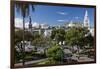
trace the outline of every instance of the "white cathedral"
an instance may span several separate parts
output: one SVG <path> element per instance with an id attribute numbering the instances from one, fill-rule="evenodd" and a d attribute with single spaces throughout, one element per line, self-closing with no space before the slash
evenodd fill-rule
<path id="1" fill-rule="evenodd" d="M 90 32 L 93 37 L 94 35 L 94 28 L 91 28 L 90 23 L 90 21 L 88 15 L 88 11 L 86 10 L 84 18 L 84 27 L 87 27 Z"/>
<path id="2" fill-rule="evenodd" d="M 88 11 L 86 9 L 84 17 L 83 24 L 81 23 L 74 23 L 72 20 L 68 25 L 67 23 L 66 27 L 84 27 L 88 28 L 88 29 L 93 37 L 94 35 L 94 27 L 93 29 L 90 25 L 90 22 L 88 14 Z"/>
<path id="3" fill-rule="evenodd" d="M 88 27 L 86 28 L 90 29 L 90 23 L 88 15 L 88 11 L 86 10 L 84 18 L 84 27 Z"/>

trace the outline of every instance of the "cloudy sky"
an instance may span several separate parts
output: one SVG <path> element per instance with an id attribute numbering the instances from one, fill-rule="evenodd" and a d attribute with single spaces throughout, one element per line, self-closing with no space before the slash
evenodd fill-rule
<path id="1" fill-rule="evenodd" d="M 50 6 L 46 5 L 34 5 L 35 9 L 35 10 L 33 13 L 31 9 L 30 10 L 30 14 L 32 19 L 32 23 L 46 24 L 51 25 L 60 25 L 67 22 L 74 21 L 79 21 L 83 22 L 86 9 L 88 12 L 88 14 L 90 21 L 91 26 L 93 26 L 94 22 L 94 8 L 87 8 L 73 7 L 58 6 L 52 6 L 48 5 Z M 22 27 L 22 18 L 21 14 L 16 11 L 16 7 L 15 9 L 15 26 L 18 27 Z M 25 24 L 27 28 L 28 27 L 28 23 L 29 21 L 28 16 L 25 20 Z"/>

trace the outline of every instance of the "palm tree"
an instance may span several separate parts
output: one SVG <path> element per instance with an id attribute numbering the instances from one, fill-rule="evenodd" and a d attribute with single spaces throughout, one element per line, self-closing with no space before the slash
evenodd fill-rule
<path id="1" fill-rule="evenodd" d="M 22 62 L 24 66 L 25 63 L 25 34 L 24 36 L 25 32 L 25 18 L 29 16 L 30 14 L 30 10 L 31 8 L 33 12 L 34 10 L 34 6 L 35 5 L 24 2 L 23 3 L 19 2 L 16 1 L 15 5 L 16 9 L 16 11 L 20 13 L 23 19 L 23 43 L 22 47 L 23 45 L 22 49 L 23 47 L 23 52 L 22 53 L 23 57 Z"/>

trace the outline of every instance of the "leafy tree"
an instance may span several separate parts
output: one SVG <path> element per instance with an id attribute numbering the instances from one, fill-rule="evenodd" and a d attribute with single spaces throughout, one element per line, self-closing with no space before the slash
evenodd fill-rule
<path id="1" fill-rule="evenodd" d="M 42 41 L 43 42 L 42 38 L 43 40 L 43 36 L 36 32 L 35 31 L 33 35 L 34 39 L 33 41 L 32 39 L 32 45 L 38 46 L 41 45 Z"/>
<path id="2" fill-rule="evenodd" d="M 59 47 L 61 46 L 55 45 L 53 46 L 47 50 L 47 55 L 48 57 L 53 59 L 54 60 L 62 62 L 64 58 L 64 54 L 63 50 Z"/>
<path id="3" fill-rule="evenodd" d="M 16 49 L 14 50 L 15 52 L 16 57 L 15 55 L 15 61 L 16 63 L 19 62 L 20 59 L 22 59 L 22 53 L 19 53 Z"/>
<path id="4" fill-rule="evenodd" d="M 34 35 L 34 40 L 32 40 L 32 45 L 35 46 L 36 51 L 38 47 L 40 47 L 44 48 L 44 55 L 48 47 L 49 48 L 51 45 L 52 47 L 52 42 L 50 37 L 45 37 L 42 35 L 35 33 L 38 35 Z"/>
<path id="5" fill-rule="evenodd" d="M 30 41 L 34 40 L 34 35 L 29 31 L 25 31 L 25 39 L 26 41 Z"/>
<path id="6" fill-rule="evenodd" d="M 84 36 L 83 32 L 82 32 L 78 29 L 73 28 L 73 29 L 68 30 L 66 33 L 66 41 L 68 45 L 73 45 L 71 46 L 76 45 L 80 44 L 80 41 Z"/>
<path id="7" fill-rule="evenodd" d="M 32 42 L 33 45 L 37 46 L 41 46 L 45 44 L 45 40 L 42 36 L 38 36 L 40 37 L 35 38 Z"/>
<path id="8" fill-rule="evenodd" d="M 23 43 L 20 42 L 23 40 L 22 33 L 23 35 L 23 30 L 19 29 L 16 31 L 15 32 L 15 48 L 16 46 L 15 50 L 15 60 L 18 62 L 21 58 L 22 60 L 23 50 L 23 45 L 22 47 Z M 25 35 L 24 33 L 25 39 L 24 37 L 25 41 L 30 41 L 34 40 L 35 35 L 34 37 L 33 33 L 32 35 L 30 31 L 25 31 Z M 17 51 L 16 48 L 18 48 L 20 52 Z M 26 53 L 25 54 L 26 56 Z"/>
<path id="9" fill-rule="evenodd" d="M 84 54 L 88 55 L 88 57 L 94 56 L 95 52 L 94 54 L 94 38 L 90 33 L 89 35 L 85 37 L 85 45 L 84 50 L 85 48 L 84 53 Z"/>
<path id="10" fill-rule="evenodd" d="M 66 41 L 69 46 L 75 46 L 76 45 L 78 49 L 77 52 L 78 50 L 78 55 L 79 53 L 79 49 L 83 47 L 84 45 L 84 34 L 81 28 L 73 28 L 69 30 L 66 32 Z"/>
<path id="11" fill-rule="evenodd" d="M 58 43 L 61 41 L 62 44 L 65 39 L 65 30 L 63 29 L 53 29 L 52 33 L 51 34 L 51 38 L 56 40 L 57 44 Z"/>
<path id="12" fill-rule="evenodd" d="M 80 48 L 86 51 L 88 50 L 83 48 L 85 48 L 85 46 L 89 46 L 90 49 L 92 47 L 93 49 L 93 35 L 92 37 L 88 29 L 86 28 L 71 28 L 73 29 L 69 29 L 66 33 L 66 41 L 69 46 L 75 46 L 76 45 L 78 49 L 77 51 L 79 55 L 79 50 Z"/>
<path id="13" fill-rule="evenodd" d="M 22 33 L 23 35 L 23 30 L 19 29 L 20 30 L 15 31 L 15 45 L 23 40 Z M 25 39 L 24 37 L 25 41 L 29 41 L 34 39 L 34 36 L 30 33 L 32 32 L 26 31 L 25 30 L 25 35 L 24 33 Z"/>
<path id="14" fill-rule="evenodd" d="M 23 40 L 22 36 L 23 32 L 23 30 L 17 30 L 19 31 L 15 31 L 15 45 Z"/>
<path id="15" fill-rule="evenodd" d="M 85 37 L 85 42 L 86 40 L 85 44 L 88 46 L 93 48 L 94 42 L 94 38 L 90 33 L 89 35 Z"/>
<path id="16" fill-rule="evenodd" d="M 44 35 L 42 34 L 40 34 L 36 32 L 35 31 L 33 35 L 34 39 L 32 41 L 32 45 L 39 46 L 44 46 L 51 45 L 51 38 L 49 37 L 44 37 Z"/>

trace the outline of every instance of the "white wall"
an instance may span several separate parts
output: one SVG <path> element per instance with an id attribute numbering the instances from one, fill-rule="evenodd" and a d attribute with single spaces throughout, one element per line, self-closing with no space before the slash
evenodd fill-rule
<path id="1" fill-rule="evenodd" d="M 9 68 L 10 64 L 10 4 L 9 0 L 0 0 L 0 69 L 5 69 Z M 100 53 L 99 55 L 100 51 L 100 43 L 99 45 L 100 41 L 100 29 L 99 31 L 100 27 L 99 28 L 100 24 L 100 7 L 99 3 L 100 5 L 100 0 L 27 0 L 30 1 L 36 1 L 49 2 L 62 3 L 77 4 L 81 4 L 92 5 L 96 5 L 97 7 L 97 63 L 95 64 L 91 64 L 77 65 L 71 65 L 59 66 L 45 67 L 33 68 L 36 69 L 99 69 L 100 65 Z"/>

